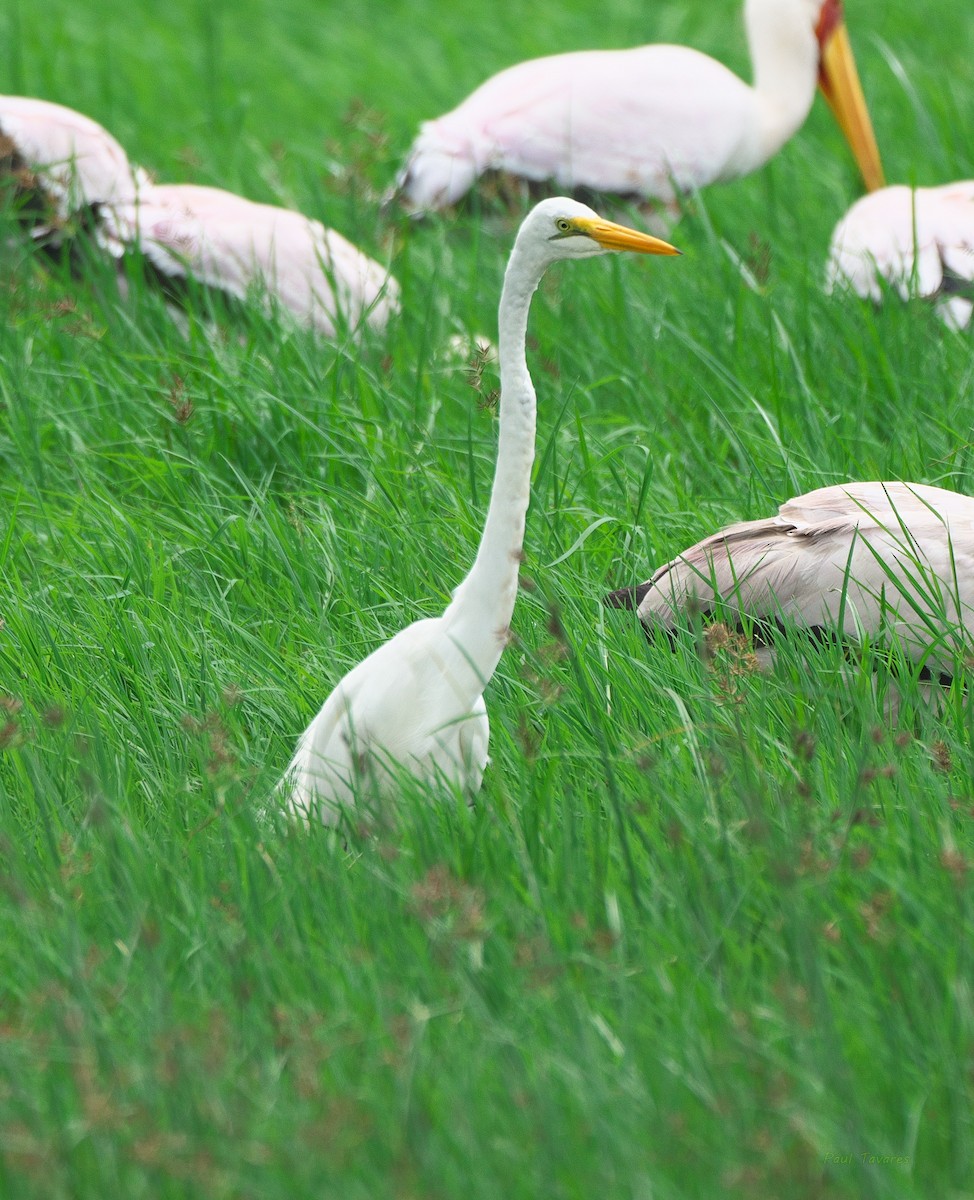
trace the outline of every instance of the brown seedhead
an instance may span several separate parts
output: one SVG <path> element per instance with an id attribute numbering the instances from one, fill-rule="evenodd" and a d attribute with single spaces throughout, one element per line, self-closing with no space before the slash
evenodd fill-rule
<path id="1" fill-rule="evenodd" d="M 886 889 L 877 892 L 866 902 L 860 905 L 859 912 L 865 923 L 868 936 L 874 940 L 883 941 L 887 940 L 888 936 L 885 919 L 892 906 L 894 898 L 892 893 Z"/>
<path id="2" fill-rule="evenodd" d="M 747 250 L 744 259 L 745 265 L 751 272 L 758 286 L 762 287 L 766 286 L 769 280 L 772 257 L 772 250 L 769 242 L 755 231 L 751 230 L 748 236 Z"/>
<path id="3" fill-rule="evenodd" d="M 938 739 L 931 745 L 931 752 L 934 764 L 936 768 L 945 773 L 949 773 L 952 768 L 952 757 L 949 746 L 943 741 Z"/>
<path id="4" fill-rule="evenodd" d="M 960 852 L 952 848 L 945 848 L 940 855 L 941 865 L 952 874 L 958 882 L 963 880 L 970 866 L 968 862 Z"/>
<path id="5" fill-rule="evenodd" d="M 185 395 L 185 382 L 181 376 L 173 375 L 168 392 L 167 400 L 173 410 L 175 420 L 182 425 L 187 425 L 195 413 L 195 408 L 191 398 Z"/>
<path id="6" fill-rule="evenodd" d="M 805 761 L 810 761 L 814 755 L 816 747 L 816 740 L 813 734 L 806 730 L 800 730 L 795 733 L 793 740 L 793 744 L 796 755 Z"/>
<path id="7" fill-rule="evenodd" d="M 467 941 L 481 939 L 486 931 L 483 892 L 453 876 L 445 865 L 437 864 L 431 868 L 421 880 L 414 884 L 410 891 L 412 907 L 417 916 L 427 925 L 447 925 L 453 938 Z"/>

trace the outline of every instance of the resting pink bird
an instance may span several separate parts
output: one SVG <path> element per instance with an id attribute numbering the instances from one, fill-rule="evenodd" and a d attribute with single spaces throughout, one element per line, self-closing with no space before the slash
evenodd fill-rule
<path id="1" fill-rule="evenodd" d="M 844 22 L 841 0 L 745 0 L 744 15 L 754 74 L 754 85 L 746 84 L 721 63 L 688 47 L 659 44 L 624 50 L 582 51 L 526 61 L 492 76 L 451 112 L 422 126 L 396 183 L 405 202 L 418 212 L 442 208 L 459 200 L 485 171 L 498 170 L 531 181 L 553 181 L 559 188 L 624 194 L 659 200 L 674 210 L 678 195 L 752 172 L 773 156 L 804 123 L 819 85 L 853 150 L 868 190 L 883 186 L 882 167 Z"/>
<path id="2" fill-rule="evenodd" d="M 610 594 L 612 606 L 634 608 L 647 628 L 674 629 L 691 609 L 708 612 L 719 602 L 724 613 L 745 615 L 766 630 L 787 622 L 809 630 L 830 631 L 853 640 L 894 637 L 910 658 L 937 674 L 950 675 L 958 652 L 974 647 L 974 498 L 923 483 L 859 482 L 824 487 L 784 503 L 776 516 L 731 525 L 706 538 L 656 570 L 646 583 Z"/>
<path id="3" fill-rule="evenodd" d="M 891 287 L 903 299 L 918 297 L 934 300 L 939 314 L 946 324 L 963 329 L 970 322 L 974 297 L 974 181 L 961 181 L 934 188 L 887 187 L 856 202 L 837 225 L 832 237 L 826 271 L 826 286 L 829 293 L 845 284 L 860 296 L 878 302 Z"/>
<path id="4" fill-rule="evenodd" d="M 39 237 L 56 232 L 72 215 L 92 210 L 97 218 L 100 208 L 133 199 L 141 185 L 148 180 L 143 170 L 131 164 L 117 140 L 95 121 L 65 106 L 34 98 L 0 95 L 0 173 L 13 179 L 18 190 L 36 202 L 29 211 L 37 217 L 35 235 Z"/>
<path id="5" fill-rule="evenodd" d="M 380 329 L 391 314 L 399 311 L 399 285 L 387 269 L 365 255 L 338 233 L 295 211 L 251 201 L 224 190 L 200 185 L 148 185 L 140 189 L 138 201 L 115 206 L 105 228 L 115 254 L 137 246 L 148 262 L 164 276 L 173 279 L 192 279 L 242 300 L 255 293 L 282 306 L 302 322 L 327 336 L 334 336 L 338 328 L 356 328 L 361 322 Z"/>

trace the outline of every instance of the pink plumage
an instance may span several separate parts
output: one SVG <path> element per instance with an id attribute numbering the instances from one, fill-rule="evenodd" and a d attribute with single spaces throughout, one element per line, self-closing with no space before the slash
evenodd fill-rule
<path id="1" fill-rule="evenodd" d="M 782 504 L 776 516 L 733 524 L 704 539 L 656 570 L 645 584 L 611 594 L 610 604 L 635 608 L 646 627 L 674 628 L 688 608 L 711 610 L 716 603 L 759 622 L 789 621 L 803 628 L 829 629 L 853 639 L 894 634 L 910 657 L 949 674 L 956 652 L 974 643 L 974 498 L 923 483 L 859 482 L 821 488 Z"/>
<path id="2" fill-rule="evenodd" d="M 39 220 L 38 234 L 49 233 L 74 214 L 83 210 L 95 210 L 133 199 L 147 177 L 142 169 L 131 164 L 124 150 L 114 137 L 95 121 L 69 108 L 47 101 L 27 97 L 0 95 L 0 158 L 6 158 L 21 190 L 40 192 L 46 202 L 47 211 Z"/>
<path id="3" fill-rule="evenodd" d="M 857 201 L 837 225 L 832 236 L 825 282 L 830 292 L 843 285 L 851 287 L 859 296 L 878 302 L 884 297 L 884 281 L 904 299 L 914 296 L 936 300 L 938 311 L 946 323 L 962 329 L 969 323 L 972 314 L 971 287 L 974 276 L 974 181 L 961 181 L 934 188 L 887 187 Z"/>
<path id="4" fill-rule="evenodd" d="M 880 186 L 883 173 L 837 0 L 745 0 L 745 20 L 754 71 L 754 84 L 745 83 L 721 63 L 688 47 L 660 44 L 621 50 L 588 50 L 540 58 L 517 64 L 488 79 L 449 113 L 423 124 L 398 177 L 395 190 L 416 213 L 442 208 L 459 200 L 486 171 L 502 171 L 529 181 L 549 181 L 559 189 L 619 193 L 659 200 L 672 209 L 680 194 L 749 173 L 767 161 L 803 125 L 820 82 L 856 156 L 868 187 Z"/>
<path id="5" fill-rule="evenodd" d="M 399 311 L 399 285 L 387 269 L 364 254 L 337 232 L 300 213 L 275 206 L 256 203 L 222 189 L 192 185 L 145 185 L 134 202 L 115 207 L 105 231 L 116 253 L 135 245 L 160 272 L 170 277 L 191 278 L 243 300 L 256 291 L 266 300 L 272 298 L 300 321 L 330 337 L 341 327 L 354 328 L 363 322 L 380 329 L 391 314 Z"/>

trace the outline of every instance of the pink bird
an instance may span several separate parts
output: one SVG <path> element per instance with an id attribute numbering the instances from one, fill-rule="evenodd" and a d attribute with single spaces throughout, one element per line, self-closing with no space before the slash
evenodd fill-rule
<path id="1" fill-rule="evenodd" d="M 898 482 L 857 482 L 824 487 L 785 502 L 776 516 L 733 524 L 698 542 L 656 570 L 646 583 L 609 594 L 609 605 L 634 609 L 647 629 L 679 627 L 688 612 L 710 612 L 717 606 L 726 614 L 745 616 L 766 632 L 783 623 L 844 636 L 852 641 L 894 639 L 908 657 L 935 675 L 950 676 L 958 653 L 969 653 L 974 641 L 974 498 L 925 484 Z"/>
<path id="2" fill-rule="evenodd" d="M 832 236 L 825 282 L 829 293 L 845 284 L 862 297 L 879 303 L 884 295 L 883 280 L 905 300 L 914 296 L 935 300 L 937 311 L 946 324 L 964 329 L 971 319 L 974 297 L 974 181 L 961 181 L 934 188 L 888 187 L 875 192 L 854 204 L 838 224 Z"/>
<path id="3" fill-rule="evenodd" d="M 396 183 L 405 201 L 419 213 L 442 208 L 459 200 L 484 172 L 496 169 L 530 181 L 552 181 L 559 189 L 592 190 L 660 200 L 674 211 L 679 194 L 752 172 L 771 158 L 804 123 L 820 85 L 855 155 L 868 189 L 882 186 L 882 167 L 844 22 L 841 0 L 745 0 L 744 15 L 754 72 L 754 85 L 748 85 L 718 61 L 687 47 L 661 44 L 614 51 L 581 51 L 522 62 L 490 78 L 448 114 L 423 124 Z"/>
<path id="4" fill-rule="evenodd" d="M 276 302 L 306 325 L 330 337 L 343 327 L 354 329 L 362 323 L 381 329 L 400 306 L 400 286 L 387 269 L 364 254 L 338 233 L 295 211 L 251 201 L 222 189 L 193 185 L 146 185 L 140 189 L 138 199 L 114 207 L 106 222 L 106 239 L 116 256 L 136 246 L 150 264 L 169 279 L 193 279 L 243 301 L 256 291 L 266 302 Z"/>
<path id="5" fill-rule="evenodd" d="M 95 121 L 65 106 L 34 98 L 0 95 L 0 177 L 12 177 L 17 191 L 27 196 L 26 210 L 36 218 L 33 236 L 58 241 L 61 228 L 73 215 L 94 216 L 96 224 L 103 208 L 132 199 L 148 178 L 142 169 L 132 165 L 117 140 Z"/>

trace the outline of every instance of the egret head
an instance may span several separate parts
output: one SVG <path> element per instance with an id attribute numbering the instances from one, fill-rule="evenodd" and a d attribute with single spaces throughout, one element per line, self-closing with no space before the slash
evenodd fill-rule
<path id="1" fill-rule="evenodd" d="M 675 255 L 681 253 L 668 243 L 650 235 L 604 219 L 588 206 L 565 196 L 542 200 L 525 218 L 517 237 L 517 244 L 524 249 L 528 248 L 547 264 L 564 259 L 593 257 L 613 250 L 625 250 L 656 255 Z"/>

